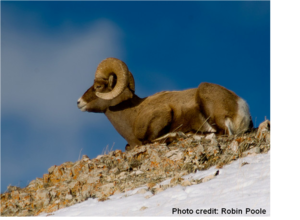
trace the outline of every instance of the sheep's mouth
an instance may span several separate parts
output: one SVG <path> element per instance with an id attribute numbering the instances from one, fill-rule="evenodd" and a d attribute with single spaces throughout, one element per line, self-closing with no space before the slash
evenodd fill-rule
<path id="1" fill-rule="evenodd" d="M 78 106 L 78 107 L 82 112 L 86 111 L 86 106 Z"/>
<path id="2" fill-rule="evenodd" d="M 86 102 L 82 100 L 81 101 L 81 97 L 77 102 L 77 105 L 80 110 L 84 112 L 85 110 L 86 112 Z"/>

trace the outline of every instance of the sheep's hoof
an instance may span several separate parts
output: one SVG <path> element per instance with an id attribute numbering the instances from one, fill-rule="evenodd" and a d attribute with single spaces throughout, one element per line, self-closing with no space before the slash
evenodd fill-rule
<path id="1" fill-rule="evenodd" d="M 134 147 L 133 147 L 128 144 L 125 146 L 125 150 L 127 151 L 131 151 Z"/>

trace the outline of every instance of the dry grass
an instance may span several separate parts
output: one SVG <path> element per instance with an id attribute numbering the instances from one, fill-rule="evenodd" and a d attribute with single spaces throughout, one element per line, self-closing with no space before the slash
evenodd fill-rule
<path id="1" fill-rule="evenodd" d="M 102 150 L 102 155 L 107 155 L 114 150 L 113 149 L 115 143 L 113 143 L 110 149 L 108 144 L 105 149 Z"/>

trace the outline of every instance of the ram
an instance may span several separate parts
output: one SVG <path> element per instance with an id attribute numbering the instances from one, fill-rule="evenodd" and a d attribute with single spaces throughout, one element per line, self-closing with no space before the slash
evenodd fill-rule
<path id="1" fill-rule="evenodd" d="M 233 92 L 221 86 L 210 83 L 201 83 L 197 88 L 189 89 L 182 91 L 166 91 L 160 92 L 148 97 L 142 98 L 138 97 L 135 93 L 135 85 L 133 76 L 125 63 L 118 59 L 114 58 L 107 58 L 98 65 L 95 75 L 94 84 L 83 95 L 77 102 L 78 108 L 82 111 L 104 113 L 115 128 L 119 133 L 128 143 L 126 150 L 131 150 L 134 146 L 148 143 L 165 134 L 172 131 L 193 132 L 216 132 L 230 135 L 247 131 L 253 125 L 249 110 L 247 103 Z"/>

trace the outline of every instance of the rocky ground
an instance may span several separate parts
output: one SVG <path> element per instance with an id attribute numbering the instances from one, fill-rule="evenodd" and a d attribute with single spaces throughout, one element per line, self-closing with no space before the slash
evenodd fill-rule
<path id="1" fill-rule="evenodd" d="M 84 201 L 89 198 L 98 198 L 99 201 L 105 201 L 111 195 L 131 190 L 141 186 L 147 186 L 147 189 L 144 188 L 136 192 L 144 194 L 149 197 L 170 187 L 173 187 L 179 184 L 186 186 L 200 183 L 210 180 L 209 176 L 199 180 L 183 180 L 182 176 L 198 170 L 204 170 L 216 165 L 220 170 L 224 166 L 237 158 L 244 157 L 250 154 L 255 154 L 264 153 L 270 150 L 270 121 L 265 121 L 258 128 L 246 134 L 227 136 L 217 136 L 214 134 L 205 135 L 197 134 L 184 134 L 180 132 L 170 133 L 158 139 L 154 143 L 142 146 L 136 147 L 132 151 L 124 152 L 117 150 L 113 151 L 105 155 L 100 155 L 93 159 L 91 159 L 84 155 L 80 161 L 64 163 L 58 166 L 54 165 L 48 169 L 48 173 L 44 174 L 42 178 L 37 178 L 29 183 L 25 188 L 20 188 L 13 186 L 9 186 L 6 193 L 1 194 L 1 216 L 29 216 L 38 215 L 43 212 L 50 213 L 59 209 Z M 166 185 L 158 184 L 171 177 L 170 183 Z M 215 175 L 219 175 L 217 171 Z"/>

